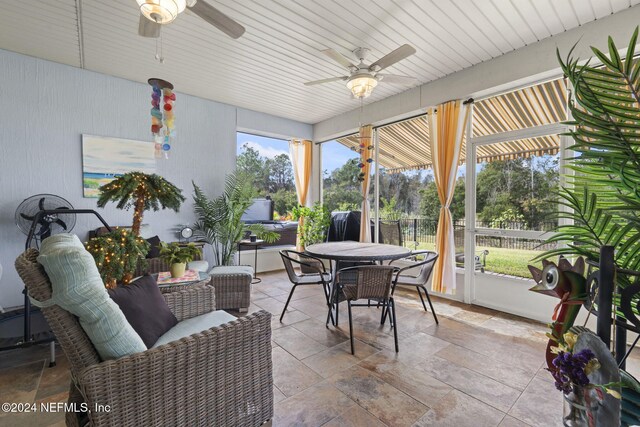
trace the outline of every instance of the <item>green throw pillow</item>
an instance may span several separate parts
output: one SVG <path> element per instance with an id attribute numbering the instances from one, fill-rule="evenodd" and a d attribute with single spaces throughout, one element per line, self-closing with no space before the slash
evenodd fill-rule
<path id="1" fill-rule="evenodd" d="M 77 316 L 81 325 L 96 349 L 102 360 L 114 359 L 146 350 L 147 348 L 142 340 L 127 321 L 123 313 L 116 303 L 111 300 L 101 278 L 93 258 L 75 235 L 64 233 L 49 237 L 42 242 L 40 253 L 37 260 L 44 268 L 52 285 L 52 298 L 42 305 L 55 304 Z"/>

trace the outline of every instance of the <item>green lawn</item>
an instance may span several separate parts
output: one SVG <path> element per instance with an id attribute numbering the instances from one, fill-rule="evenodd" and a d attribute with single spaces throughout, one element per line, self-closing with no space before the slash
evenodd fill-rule
<path id="1" fill-rule="evenodd" d="M 531 259 L 540 254 L 540 251 L 530 250 L 511 249 L 491 247 L 477 247 L 476 249 L 479 251 L 486 249 L 489 253 L 486 258 L 486 264 L 485 271 L 516 276 L 518 277 L 531 278 L 527 265 L 532 264 Z M 418 249 L 434 250 L 434 244 L 423 243 L 418 246 Z M 458 248 L 456 252 L 462 252 L 462 248 Z M 534 265 L 539 265 L 537 261 Z"/>

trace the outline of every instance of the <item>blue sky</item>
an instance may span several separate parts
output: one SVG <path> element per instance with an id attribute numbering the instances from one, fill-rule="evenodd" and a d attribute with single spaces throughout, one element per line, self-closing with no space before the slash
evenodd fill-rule
<path id="1" fill-rule="evenodd" d="M 241 153 L 242 148 L 245 143 L 254 148 L 264 157 L 272 158 L 280 154 L 288 154 L 288 141 L 237 132 L 237 154 Z M 324 171 L 330 172 L 342 166 L 351 158 L 358 157 L 357 153 L 334 141 L 330 141 L 322 144 L 322 165 Z M 460 165 L 458 171 L 458 177 L 465 175 L 466 169 L 466 165 Z M 485 164 L 481 163 L 476 165 L 476 172 L 480 171 Z M 421 175 L 432 174 L 431 170 L 419 172 Z M 535 164 L 542 161 L 542 159 L 536 159 Z"/>
<path id="2" fill-rule="evenodd" d="M 237 153 L 241 154 L 243 145 L 246 144 L 255 149 L 264 157 L 272 158 L 280 154 L 288 154 L 288 141 L 238 132 L 237 135 Z M 330 172 L 344 165 L 348 159 L 358 157 L 357 153 L 334 141 L 323 143 L 322 150 L 322 161 L 323 169 Z"/>

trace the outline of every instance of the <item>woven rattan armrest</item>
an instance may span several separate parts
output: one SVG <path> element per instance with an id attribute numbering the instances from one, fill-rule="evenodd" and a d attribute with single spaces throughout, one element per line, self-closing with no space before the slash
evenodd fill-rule
<path id="1" fill-rule="evenodd" d="M 214 287 L 208 285 L 199 287 L 187 288 L 183 290 L 169 293 L 162 294 L 170 309 L 179 321 L 201 315 L 216 310 L 215 291 Z"/>
<path id="2" fill-rule="evenodd" d="M 225 324 L 143 352 L 93 365 L 82 370 L 76 380 L 89 408 L 93 409 L 98 405 L 109 405 L 109 411 L 94 411 L 89 415 L 94 426 L 161 426 L 174 425 L 257 426 L 273 417 L 273 386 L 271 348 L 271 313 L 260 311 Z"/>

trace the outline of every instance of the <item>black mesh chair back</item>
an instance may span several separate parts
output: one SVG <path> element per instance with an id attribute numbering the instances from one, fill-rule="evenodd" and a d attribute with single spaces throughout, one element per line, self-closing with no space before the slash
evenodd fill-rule
<path id="1" fill-rule="evenodd" d="M 404 244 L 401 230 L 400 221 L 384 221 L 380 220 L 379 223 L 379 229 L 380 243 L 391 244 L 391 245 L 402 246 Z"/>
<path id="2" fill-rule="evenodd" d="M 394 332 L 395 351 L 398 352 L 398 341 L 396 319 L 395 306 L 392 294 L 392 284 L 395 273 L 399 270 L 396 267 L 387 265 L 364 265 L 338 270 L 336 279 L 339 287 L 347 302 L 348 308 L 351 351 L 354 355 L 354 346 L 352 312 L 352 307 L 356 306 L 365 307 L 377 307 L 382 306 L 381 317 L 381 324 L 384 325 L 388 316 Z M 362 300 L 368 300 L 367 304 L 354 304 L 353 301 Z M 371 300 L 377 301 L 378 305 L 371 305 Z"/>

